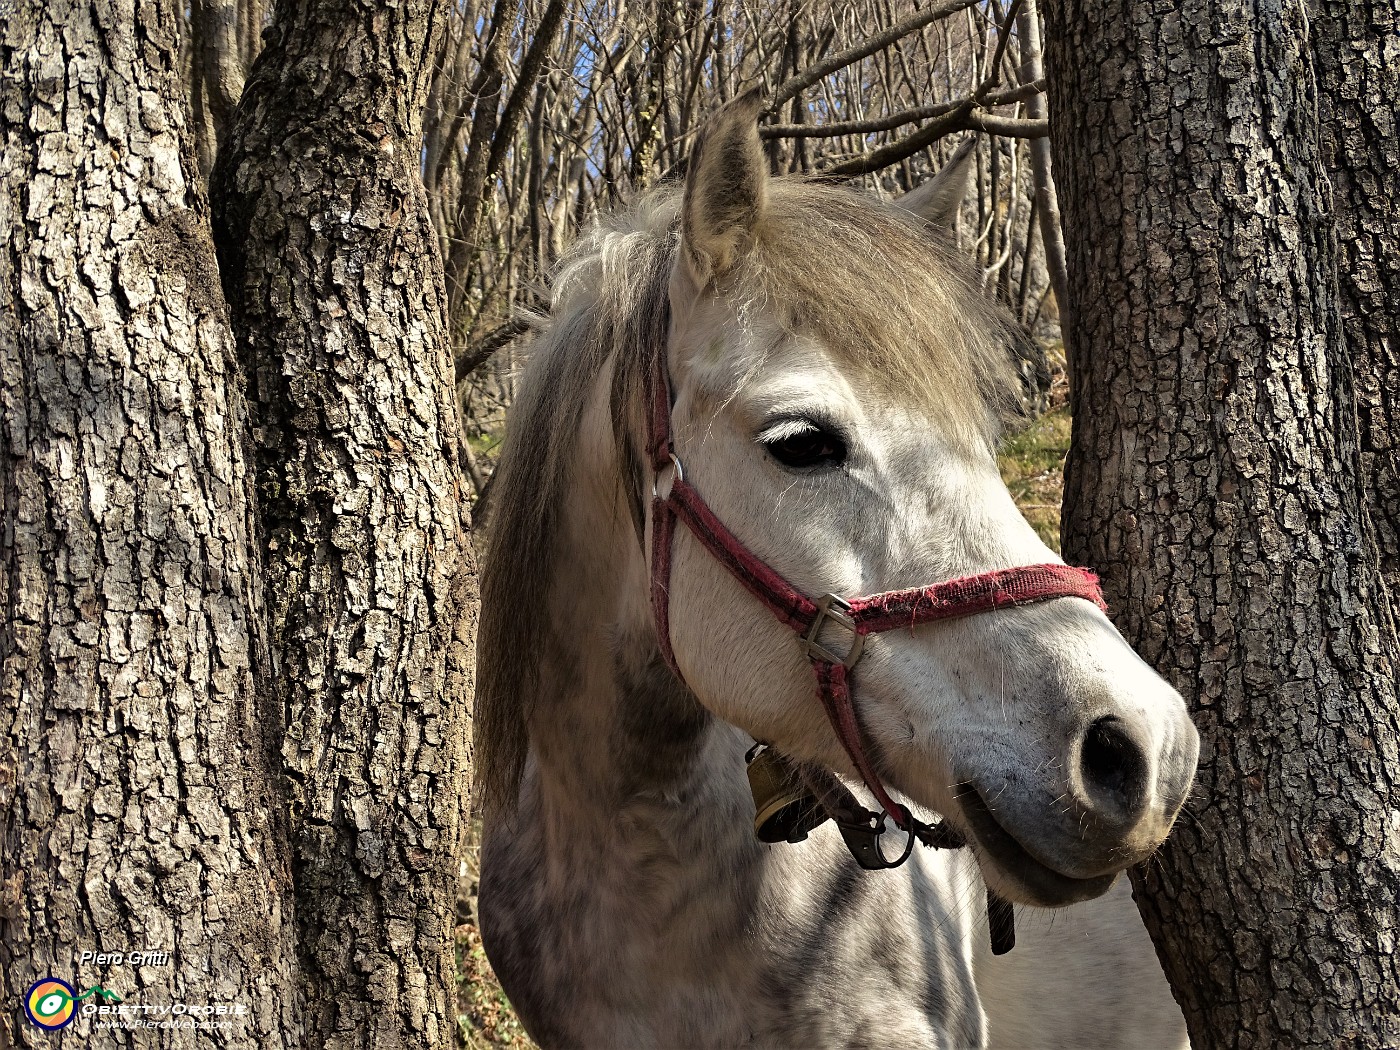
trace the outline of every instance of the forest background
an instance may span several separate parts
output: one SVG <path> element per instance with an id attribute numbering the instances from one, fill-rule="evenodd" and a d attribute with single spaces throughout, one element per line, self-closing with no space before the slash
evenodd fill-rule
<path id="1" fill-rule="evenodd" d="M 469 722 L 475 621 L 474 534 L 491 527 L 491 474 L 531 317 L 544 310 L 548 274 L 579 228 L 662 179 L 677 176 L 704 116 L 745 88 L 761 86 L 772 170 L 840 181 L 889 199 L 960 158 L 973 175 L 955 235 L 983 284 L 1019 320 L 1027 420 L 1006 468 L 1028 513 L 1071 561 L 1099 567 L 1118 628 L 1189 700 L 1204 742 L 1197 791 L 1167 848 L 1133 879 L 1197 1046 L 1387 1045 L 1400 1039 L 1400 831 L 1394 592 L 1400 581 L 1400 477 L 1395 457 L 1400 381 L 1400 133 L 1400 4 L 1375 2 L 1092 4 L 950 0 L 400 3 L 264 0 L 34 2 L 0 5 L 1 282 L 11 297 L 0 317 L 0 699 L 10 747 L 0 753 L 0 993 L 15 1003 L 32 973 L 57 973 L 98 941 L 171 948 L 185 969 L 140 973 L 143 992 L 242 996 L 260 1007 L 226 1046 L 444 1046 L 454 1040 L 517 1039 L 472 941 Z M 0 1018 L 0 1044 L 34 1042 L 15 1011 Z M 1064 523 L 1056 526 L 1060 461 L 1068 461 Z"/>

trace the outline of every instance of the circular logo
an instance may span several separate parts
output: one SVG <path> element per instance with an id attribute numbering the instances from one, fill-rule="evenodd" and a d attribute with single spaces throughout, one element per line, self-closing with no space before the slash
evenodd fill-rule
<path id="1" fill-rule="evenodd" d="M 73 1017 L 76 994 L 72 986 L 61 980 L 51 977 L 45 977 L 31 986 L 25 1000 L 26 1012 L 30 1021 L 37 1026 L 47 1030 L 61 1029 L 70 1023 Z"/>

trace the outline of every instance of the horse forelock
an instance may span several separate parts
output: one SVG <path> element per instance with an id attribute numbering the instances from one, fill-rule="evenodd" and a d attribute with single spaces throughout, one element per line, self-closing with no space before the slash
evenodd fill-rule
<path id="1" fill-rule="evenodd" d="M 546 609 L 557 577 L 558 539 L 574 471 L 580 421 L 596 383 L 611 360 L 615 467 L 640 528 L 640 462 L 647 373 L 664 340 L 669 278 L 678 247 L 680 190 L 669 186 L 647 195 L 629 211 L 603 221 L 572 248 L 554 277 L 550 312 L 537 331 L 510 415 L 507 438 L 495 481 L 495 508 L 483 570 L 475 721 L 477 784 L 487 806 L 509 808 L 516 798 L 528 748 L 527 719 L 540 702 L 540 668 L 553 643 Z M 940 424 L 965 437 L 991 442 L 1016 401 L 1007 343 L 1010 328 L 1001 312 L 971 285 L 960 262 L 911 215 L 842 189 L 779 179 L 773 183 L 752 249 L 718 291 L 734 304 L 736 316 L 776 316 L 793 331 L 813 335 L 845 364 L 869 377 L 875 390 L 922 404 Z"/>
<path id="2" fill-rule="evenodd" d="M 837 186 L 779 181 L 773 185 L 755 247 L 734 280 L 764 295 L 766 309 L 778 312 L 790 329 L 811 335 L 841 363 L 868 380 L 874 391 L 910 408 L 919 408 L 950 434 L 995 443 L 1006 420 L 1017 411 L 1019 388 L 1009 349 L 1015 331 L 1005 312 L 975 287 L 966 263 L 943 238 L 931 235 L 923 221 L 900 208 Z"/>

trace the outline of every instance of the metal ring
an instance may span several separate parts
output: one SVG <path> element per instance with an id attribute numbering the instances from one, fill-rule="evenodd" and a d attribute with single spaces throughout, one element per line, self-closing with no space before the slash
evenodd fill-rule
<path id="1" fill-rule="evenodd" d="M 684 482 L 685 478 L 682 462 L 675 453 L 671 451 L 668 455 L 670 461 L 672 473 L 672 486 L 677 482 Z M 660 481 L 663 473 L 668 468 L 664 466 L 653 475 L 652 490 L 653 498 L 662 498 L 659 491 Z M 669 488 L 667 494 L 669 497 Z"/>
<path id="2" fill-rule="evenodd" d="M 892 825 L 907 836 L 903 853 L 897 860 L 891 862 L 887 861 L 890 868 L 899 867 L 908 860 L 912 852 L 916 836 L 913 829 L 914 819 L 908 808 L 902 804 L 896 803 L 899 809 L 903 812 L 908 828 L 901 826 L 897 820 L 891 820 Z M 881 835 L 888 830 L 884 819 L 886 815 L 882 814 L 881 827 Z M 883 853 L 880 853 L 881 859 L 886 860 Z M 878 836 L 876 849 L 878 849 Z"/>

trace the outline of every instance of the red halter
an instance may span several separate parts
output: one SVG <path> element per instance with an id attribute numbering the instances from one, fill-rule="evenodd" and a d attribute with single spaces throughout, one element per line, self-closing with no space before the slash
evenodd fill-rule
<path id="1" fill-rule="evenodd" d="M 731 574 L 781 621 L 795 631 L 815 673 L 818 695 L 832 727 L 863 781 L 895 824 L 913 836 L 916 830 L 931 831 L 890 798 L 868 758 L 850 692 L 849 673 L 861 657 L 865 635 L 1064 597 L 1083 598 L 1106 610 L 1096 575 L 1092 571 L 1056 563 L 999 570 L 920 588 L 845 599 L 830 593 L 811 600 L 755 555 L 726 527 L 684 477 L 682 465 L 673 448 L 665 352 L 659 349 L 651 376 L 648 453 L 654 477 L 652 509 L 651 600 L 662 655 L 673 672 L 682 677 L 670 642 L 669 589 L 672 543 L 676 519 L 682 520 L 698 540 Z M 850 647 L 844 657 L 819 644 L 819 633 L 827 620 L 851 632 Z M 667 470 L 674 471 L 669 492 L 661 496 L 658 483 Z"/>

